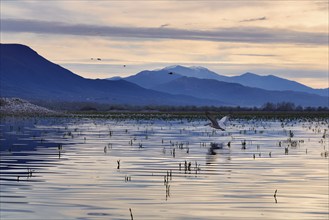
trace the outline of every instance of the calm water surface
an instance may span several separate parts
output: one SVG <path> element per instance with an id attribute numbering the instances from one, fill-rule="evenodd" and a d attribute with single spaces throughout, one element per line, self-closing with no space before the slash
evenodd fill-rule
<path id="1" fill-rule="evenodd" d="M 328 134 L 323 133 L 328 127 L 328 121 L 293 120 L 287 121 L 231 120 L 227 131 L 216 131 L 204 125 L 206 121 L 166 120 L 121 120 L 58 118 L 4 118 L 0 127 L 1 135 L 0 219 L 130 219 L 130 207 L 134 219 L 322 219 L 329 220 L 328 165 Z M 210 142 L 223 143 L 223 149 L 211 149 Z"/>

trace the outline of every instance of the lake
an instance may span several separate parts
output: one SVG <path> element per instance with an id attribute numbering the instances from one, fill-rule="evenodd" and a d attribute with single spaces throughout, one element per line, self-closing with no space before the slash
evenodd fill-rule
<path id="1" fill-rule="evenodd" d="M 21 118 L 7 117 L 1 119 L 1 158 L 0 219 L 77 219 L 81 220 L 94 219 L 178 219 L 317 219 L 329 220 L 328 153 L 328 119 L 315 120 L 303 119 L 286 120 L 232 119 L 227 127 L 226 131 L 219 131 L 205 125 L 207 120 L 189 120 L 185 119 L 167 120 L 68 118 Z"/>

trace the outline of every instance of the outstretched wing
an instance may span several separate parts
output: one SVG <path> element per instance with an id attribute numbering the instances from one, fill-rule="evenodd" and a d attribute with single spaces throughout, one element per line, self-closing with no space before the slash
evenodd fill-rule
<path id="1" fill-rule="evenodd" d="M 225 117 L 221 118 L 219 122 L 225 125 L 226 125 L 227 121 L 229 120 L 229 116 L 223 116 Z"/>
<path id="2" fill-rule="evenodd" d="M 214 126 L 219 126 L 217 120 L 208 113 L 210 112 L 206 112 L 206 116 L 211 122 Z"/>
<path id="3" fill-rule="evenodd" d="M 229 121 L 229 116 L 224 116 L 223 119 L 222 117 L 218 123 L 221 128 L 222 126 L 222 128 L 226 126 L 228 119 Z"/>

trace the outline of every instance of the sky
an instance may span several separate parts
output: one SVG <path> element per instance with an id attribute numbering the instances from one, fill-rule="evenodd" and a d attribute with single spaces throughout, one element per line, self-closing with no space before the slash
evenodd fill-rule
<path id="1" fill-rule="evenodd" d="M 297 81 L 314 88 L 329 88 L 329 50 L 328 46 L 329 24 L 329 4 L 327 0 L 251 0 L 173 1 L 150 0 L 146 1 L 80 0 L 1 0 L 1 43 L 18 43 L 27 45 L 46 58 L 86 78 L 109 78 L 115 76 L 123 77 L 135 74 L 143 70 L 160 69 L 170 65 L 202 66 L 222 75 L 231 76 L 251 72 L 261 75 L 273 75 Z"/>

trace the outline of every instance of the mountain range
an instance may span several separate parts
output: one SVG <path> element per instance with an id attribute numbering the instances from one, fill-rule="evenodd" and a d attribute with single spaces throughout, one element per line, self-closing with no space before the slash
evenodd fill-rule
<path id="1" fill-rule="evenodd" d="M 173 80 L 184 76 L 188 77 L 192 77 L 202 79 L 212 79 L 224 82 L 237 83 L 245 86 L 263 89 L 273 91 L 290 91 L 303 92 L 325 96 L 329 96 L 329 88 L 323 89 L 314 89 L 302 84 L 295 81 L 289 80 L 272 75 L 262 76 L 252 73 L 248 72 L 238 76 L 228 76 L 220 75 L 206 68 L 202 67 L 188 67 L 178 65 L 166 67 L 160 70 L 148 71 L 143 71 L 135 75 L 124 78 L 126 80 L 137 84 L 143 87 L 148 88 L 156 87 L 156 86 Z M 168 73 L 172 73 L 172 75 L 164 74 L 162 73 Z"/>
<path id="2" fill-rule="evenodd" d="M 325 105 L 326 101 L 325 97 L 312 94 L 290 91 L 270 91 L 262 89 L 244 86 L 237 83 L 229 83 L 212 79 L 200 79 L 192 77 L 182 77 L 177 79 L 157 86 L 152 89 L 159 91 L 167 92 L 171 94 L 188 94 L 195 97 L 202 98 L 208 98 L 222 101 L 231 105 L 248 106 L 260 106 L 267 102 L 277 103 L 282 101 L 295 103 L 302 106 L 315 105 L 318 103 Z"/>
<path id="3" fill-rule="evenodd" d="M 93 102 L 115 104 L 146 105 L 222 105 L 222 102 L 215 100 L 199 99 L 194 97 L 181 95 L 173 95 L 143 88 L 130 82 L 123 80 L 112 81 L 97 79 L 87 79 L 77 75 L 66 69 L 45 59 L 32 49 L 26 46 L 18 44 L 0 44 L 0 60 L 1 64 L 0 69 L 0 93 L 2 97 L 17 97 L 29 100 L 36 100 L 80 102 Z"/>
<path id="4" fill-rule="evenodd" d="M 311 88 L 296 82 L 273 76 L 259 76 L 255 74 L 249 73 L 234 77 L 222 76 L 203 67 L 195 67 L 173 66 L 151 71 L 147 70 L 125 78 L 115 77 L 110 80 L 104 79 L 90 79 L 84 78 L 56 64 L 49 61 L 27 46 L 18 44 L 0 44 L 0 56 L 1 60 L 0 73 L 0 91 L 1 97 L 17 97 L 30 100 L 65 101 L 72 102 L 76 101 L 115 104 L 142 105 L 171 105 L 220 106 L 224 105 L 231 106 L 260 106 L 266 102 L 293 102 L 297 105 L 308 106 L 328 106 L 328 89 L 319 90 Z"/>

